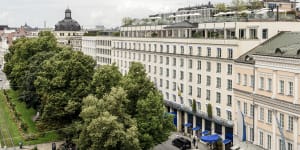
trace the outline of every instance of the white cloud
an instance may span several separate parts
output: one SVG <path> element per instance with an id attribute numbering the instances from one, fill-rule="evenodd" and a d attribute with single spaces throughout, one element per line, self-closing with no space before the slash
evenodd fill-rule
<path id="1" fill-rule="evenodd" d="M 0 19 L 6 19 L 8 17 L 9 13 L 5 11 L 4 12 L 0 12 Z"/>

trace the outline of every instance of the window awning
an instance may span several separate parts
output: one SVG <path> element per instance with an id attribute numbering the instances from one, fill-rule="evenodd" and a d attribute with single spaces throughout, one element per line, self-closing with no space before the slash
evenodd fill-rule
<path id="1" fill-rule="evenodd" d="M 220 136 L 216 134 L 212 135 L 206 136 L 203 136 L 202 135 L 201 140 L 208 143 L 213 143 L 217 142 L 220 138 Z"/>
<path id="2" fill-rule="evenodd" d="M 196 131 L 201 129 L 200 128 L 199 126 L 196 127 L 192 129 L 192 130 Z"/>
<path id="3" fill-rule="evenodd" d="M 225 145 L 231 142 L 231 140 L 230 139 L 226 139 L 224 140 L 223 141 L 223 142 Z"/>
<path id="4" fill-rule="evenodd" d="M 192 125 L 192 123 L 187 123 L 185 124 L 184 125 L 184 126 L 189 127 L 193 126 Z"/>
<path id="5" fill-rule="evenodd" d="M 204 135 L 210 134 L 209 133 L 209 131 L 207 130 L 205 130 L 201 133 Z"/>

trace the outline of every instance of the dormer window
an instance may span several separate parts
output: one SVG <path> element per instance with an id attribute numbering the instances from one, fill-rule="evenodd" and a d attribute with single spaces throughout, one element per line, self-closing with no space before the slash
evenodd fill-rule
<path id="1" fill-rule="evenodd" d="M 245 61 L 249 61 L 253 59 L 248 55 L 245 57 Z"/>
<path id="2" fill-rule="evenodd" d="M 282 55 L 283 53 L 281 49 L 280 48 L 276 48 L 275 53 L 277 55 Z"/>

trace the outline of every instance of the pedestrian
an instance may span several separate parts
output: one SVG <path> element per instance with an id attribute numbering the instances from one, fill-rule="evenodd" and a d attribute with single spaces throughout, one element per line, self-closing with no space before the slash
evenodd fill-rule
<path id="1" fill-rule="evenodd" d="M 194 135 L 193 140 L 193 144 L 195 148 L 196 139 Z"/>
<path id="2" fill-rule="evenodd" d="M 52 143 L 52 150 L 56 150 L 56 143 Z"/>
<path id="3" fill-rule="evenodd" d="M 22 149 L 23 147 L 23 143 L 21 142 L 19 142 L 19 148 Z"/>

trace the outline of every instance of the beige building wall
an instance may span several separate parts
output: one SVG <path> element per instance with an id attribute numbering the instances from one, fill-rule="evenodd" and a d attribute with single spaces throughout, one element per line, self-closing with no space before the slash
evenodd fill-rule
<path id="1" fill-rule="evenodd" d="M 294 59 L 260 56 L 255 56 L 255 65 L 239 63 L 235 63 L 235 76 L 234 95 L 235 111 L 240 110 L 236 108 L 239 107 L 241 111 L 245 116 L 247 141 L 252 141 L 250 134 L 250 128 L 253 128 L 253 122 L 254 124 L 254 141 L 252 143 L 266 149 L 272 149 L 276 150 L 279 149 L 279 141 L 281 138 L 281 134 L 278 128 L 278 124 L 276 119 L 283 123 L 283 132 L 286 142 L 286 146 L 294 149 L 298 149 L 300 144 L 299 141 L 300 135 L 299 124 L 300 110 L 298 93 L 300 92 L 299 87 L 299 79 L 300 63 L 299 59 Z M 245 74 L 248 77 L 254 73 L 255 75 L 255 87 L 254 92 L 251 87 L 245 86 L 244 81 Z M 284 88 L 283 93 L 280 92 L 280 80 L 284 81 Z M 254 121 L 250 110 L 254 103 Z M 293 82 L 292 92 L 289 91 L 289 82 Z M 236 115 L 234 115 L 235 127 L 236 125 Z M 268 136 L 270 136 L 272 140 L 268 141 Z M 237 134 L 237 128 L 233 131 Z M 268 83 L 270 78 L 272 83 Z M 283 120 L 279 117 L 283 115 Z M 270 111 L 271 115 L 268 115 Z"/>

